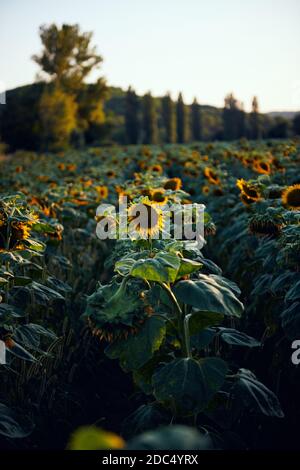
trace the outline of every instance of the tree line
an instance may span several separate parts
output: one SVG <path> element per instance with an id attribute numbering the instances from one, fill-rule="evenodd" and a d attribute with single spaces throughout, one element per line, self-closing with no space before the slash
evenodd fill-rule
<path id="1" fill-rule="evenodd" d="M 176 101 L 172 100 L 170 93 L 161 98 L 154 98 L 149 91 L 141 98 L 131 86 L 126 92 L 108 87 L 104 78 L 99 78 L 93 83 L 86 83 L 90 73 L 101 66 L 103 60 L 92 43 L 92 32 L 81 32 L 79 25 L 71 25 L 65 24 L 60 27 L 53 24 L 41 26 L 40 31 L 42 50 L 40 54 L 34 55 L 33 60 L 40 66 L 40 73 L 37 83 L 12 90 L 7 93 L 7 105 L 0 107 L 0 139 L 8 144 L 11 150 L 24 149 L 54 151 L 70 147 L 80 148 L 86 145 L 96 145 L 106 143 L 132 144 L 183 143 L 205 140 L 233 140 L 245 137 L 252 139 L 269 138 L 284 138 L 295 134 L 300 135 L 300 114 L 296 115 L 293 122 L 281 117 L 272 118 L 259 112 L 258 100 L 254 96 L 251 113 L 246 113 L 242 103 L 237 100 L 232 93 L 226 96 L 222 110 L 213 107 L 200 105 L 195 98 L 191 105 L 186 105 L 180 92 Z"/>

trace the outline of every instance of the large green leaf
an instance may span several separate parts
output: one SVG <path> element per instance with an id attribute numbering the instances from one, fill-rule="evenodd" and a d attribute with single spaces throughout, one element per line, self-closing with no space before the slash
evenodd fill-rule
<path id="1" fill-rule="evenodd" d="M 180 261 L 179 257 L 174 254 L 161 252 L 156 254 L 154 258 L 142 259 L 136 261 L 131 270 L 130 274 L 135 277 L 148 280 L 148 281 L 165 282 L 174 282 L 176 279 L 178 271 L 180 267 Z"/>
<path id="2" fill-rule="evenodd" d="M 220 388 L 224 382 L 227 371 L 227 365 L 222 359 L 210 357 L 198 360 L 187 358 L 175 359 L 171 362 L 163 366 L 154 374 L 153 378 L 154 394 L 157 400 L 168 404 L 169 406 L 174 407 L 182 414 L 187 415 L 198 412 L 204 409 L 212 397 Z"/>
<path id="3" fill-rule="evenodd" d="M 253 347 L 257 347 L 261 346 L 261 342 L 252 337 L 251 337 L 244 333 L 234 329 L 230 328 L 218 328 L 220 337 L 225 343 L 235 346 L 243 346 L 252 348 Z"/>
<path id="4" fill-rule="evenodd" d="M 126 340 L 120 340 L 113 343 L 106 348 L 105 352 L 108 357 L 112 359 L 119 359 L 121 367 L 126 371 L 132 371 L 140 368 L 150 360 L 155 352 L 159 349 L 166 335 L 166 326 L 164 320 L 159 317 L 153 316 L 147 319 L 137 334 L 129 336 Z"/>
<path id="5" fill-rule="evenodd" d="M 246 369 L 240 369 L 236 377 L 236 380 L 231 390 L 232 397 L 234 397 L 235 405 L 242 409 L 246 408 L 250 411 L 255 413 L 259 412 L 268 416 L 283 417 L 284 415 L 278 399 L 275 394 L 259 381 L 257 379 L 255 375 L 250 371 Z"/>
<path id="6" fill-rule="evenodd" d="M 232 289 L 232 284 L 228 281 L 220 276 L 199 274 L 199 280 L 184 280 L 177 283 L 174 288 L 174 292 L 178 300 L 192 306 L 200 311 L 213 312 L 228 316 L 241 317 L 243 310 L 243 304 L 238 299 Z"/>
<path id="7" fill-rule="evenodd" d="M 192 312 L 188 322 L 189 332 L 191 336 L 200 332 L 204 329 L 210 326 L 216 325 L 221 323 L 225 315 L 218 313 L 214 312 L 202 311 L 195 311 L 197 312 Z"/>

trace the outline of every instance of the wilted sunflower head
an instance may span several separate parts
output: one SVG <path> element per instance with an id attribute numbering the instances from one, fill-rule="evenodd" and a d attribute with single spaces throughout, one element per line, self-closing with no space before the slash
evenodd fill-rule
<path id="1" fill-rule="evenodd" d="M 128 280 L 124 280 L 119 284 L 114 280 L 109 284 L 104 286 L 100 286 L 92 295 L 88 297 L 86 309 L 83 316 L 87 319 L 93 334 L 97 336 L 101 340 L 112 342 L 119 339 L 125 339 L 130 335 L 137 333 L 142 326 L 145 320 L 154 313 L 153 309 L 149 303 L 147 295 L 143 290 L 144 284 L 139 280 L 132 279 Z"/>
<path id="2" fill-rule="evenodd" d="M 270 174 L 271 172 L 271 168 L 269 163 L 265 161 L 256 161 L 253 166 L 253 169 L 257 172 L 263 174 Z"/>
<path id="3" fill-rule="evenodd" d="M 12 221 L 9 228 L 7 220 L 0 214 L 0 249 L 19 250 L 24 248 L 23 242 L 30 237 L 33 222 L 29 221 L 24 222 L 18 221 Z"/>
<path id="4" fill-rule="evenodd" d="M 288 209 L 293 210 L 300 210 L 300 184 L 297 184 L 290 186 L 285 189 L 282 194 L 282 201 L 283 203 Z"/>
<path id="5" fill-rule="evenodd" d="M 169 190 L 175 191 L 180 190 L 182 186 L 182 182 L 180 178 L 175 177 L 167 180 L 164 184 L 164 189 Z"/>
<path id="6" fill-rule="evenodd" d="M 142 238 L 152 238 L 156 236 L 163 228 L 164 222 L 163 213 L 159 205 L 153 201 L 151 201 L 146 197 L 141 199 L 141 201 L 130 206 L 128 210 L 128 219 L 130 226 L 130 230 L 134 231 Z"/>

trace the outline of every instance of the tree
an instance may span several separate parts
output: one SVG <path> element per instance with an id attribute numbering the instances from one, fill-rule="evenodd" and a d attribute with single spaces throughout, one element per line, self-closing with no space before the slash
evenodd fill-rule
<path id="1" fill-rule="evenodd" d="M 61 28 L 53 24 L 48 26 L 44 25 L 40 28 L 40 35 L 43 46 L 42 54 L 33 56 L 33 60 L 41 66 L 43 74 L 48 82 L 53 84 L 56 91 L 50 100 L 50 92 L 44 96 L 42 104 L 44 108 L 47 102 L 51 103 L 52 109 L 48 110 L 51 116 L 54 107 L 53 98 L 60 93 L 60 100 L 63 94 L 70 96 L 69 105 L 72 100 L 76 103 L 77 115 L 77 140 L 84 141 L 91 143 L 98 140 L 104 134 L 105 124 L 105 115 L 103 105 L 107 91 L 107 87 L 104 78 L 99 78 L 94 84 L 86 84 L 85 80 L 92 71 L 102 63 L 102 57 L 96 53 L 96 48 L 91 46 L 92 32 L 82 33 L 78 25 L 71 25 L 63 24 Z M 51 119 L 55 119 L 54 113 Z"/>
<path id="2" fill-rule="evenodd" d="M 175 106 L 173 102 L 169 93 L 167 93 L 162 99 L 161 106 L 162 104 L 162 119 L 165 132 L 165 141 L 168 143 L 172 143 L 176 142 L 176 121 Z"/>
<path id="3" fill-rule="evenodd" d="M 293 119 L 293 130 L 294 134 L 300 136 L 300 113 L 298 114 L 296 114 Z"/>
<path id="4" fill-rule="evenodd" d="M 199 105 L 196 98 L 194 98 L 194 100 L 191 106 L 191 124 L 192 136 L 192 140 L 197 141 L 203 140 L 202 139 L 202 133 L 201 112 L 200 107 Z"/>
<path id="5" fill-rule="evenodd" d="M 100 65 L 103 60 L 101 56 L 96 53 L 96 48 L 91 46 L 92 32 L 82 33 L 78 24 L 71 25 L 63 24 L 61 28 L 54 24 L 48 25 L 44 25 L 40 27 L 40 36 L 43 46 L 42 54 L 33 56 L 33 60 L 41 67 L 42 71 L 50 81 L 54 81 L 66 92 L 70 93 L 75 92 L 82 87 L 83 82 L 93 69 Z"/>
<path id="6" fill-rule="evenodd" d="M 155 103 L 152 96 L 150 92 L 145 94 L 143 98 L 143 142 L 147 144 L 156 144 L 158 140 L 158 134 L 157 119 L 156 108 Z"/>
<path id="7" fill-rule="evenodd" d="M 138 142 L 140 132 L 139 117 L 139 101 L 137 96 L 134 90 L 130 87 L 129 87 L 126 94 L 125 103 L 125 121 L 126 137 L 127 143 L 132 144 L 137 144 Z"/>
<path id="8" fill-rule="evenodd" d="M 236 100 L 233 94 L 231 93 L 225 97 L 225 100 L 223 112 L 223 131 L 225 140 L 234 140 L 244 136 L 245 134 L 245 113 L 243 109 L 243 105 Z"/>
<path id="9" fill-rule="evenodd" d="M 65 93 L 59 88 L 56 86 L 52 86 L 46 88 L 41 97 L 39 104 L 40 130 L 40 134 L 42 142 L 42 149 L 54 151 L 64 149 L 69 145 L 72 131 L 76 129 L 76 118 L 77 106 L 72 96 Z"/>
<path id="10" fill-rule="evenodd" d="M 176 108 L 177 128 L 177 139 L 178 143 L 185 143 L 187 140 L 187 114 L 184 102 L 183 101 L 182 93 L 180 92 L 178 96 L 177 104 Z"/>
<path id="11" fill-rule="evenodd" d="M 274 121 L 272 126 L 269 131 L 268 137 L 273 138 L 282 138 L 284 139 L 288 137 L 289 124 L 288 120 L 281 116 L 274 117 Z"/>
<path id="12" fill-rule="evenodd" d="M 249 117 L 250 129 L 250 138 L 254 140 L 260 139 L 262 136 L 262 131 L 261 120 L 259 112 L 259 108 L 258 101 L 256 96 L 254 96 L 252 103 L 252 110 Z"/>

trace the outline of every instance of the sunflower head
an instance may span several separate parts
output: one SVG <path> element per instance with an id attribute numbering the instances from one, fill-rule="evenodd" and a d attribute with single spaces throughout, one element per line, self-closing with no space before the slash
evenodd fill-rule
<path id="1" fill-rule="evenodd" d="M 258 201 L 261 198 L 260 193 L 257 188 L 253 185 L 247 182 L 243 179 L 239 179 L 236 183 L 237 187 L 240 189 L 241 193 L 241 198 L 242 200 L 245 204 Z"/>
<path id="2" fill-rule="evenodd" d="M 211 184 L 218 185 L 220 184 L 220 180 L 215 171 L 212 169 L 208 167 L 205 167 L 203 171 L 204 176 L 206 177 Z"/>
<path id="3" fill-rule="evenodd" d="M 108 194 L 108 190 L 107 186 L 101 185 L 97 186 L 95 186 L 95 189 L 98 195 L 101 199 L 103 199 L 107 198 Z"/>
<path id="4" fill-rule="evenodd" d="M 168 199 L 168 198 L 165 193 L 165 190 L 162 188 L 157 188 L 159 189 L 154 189 L 150 194 L 149 199 L 155 203 L 163 205 L 167 203 Z"/>
<path id="5" fill-rule="evenodd" d="M 151 166 L 150 165 L 149 170 L 150 172 L 155 174 L 157 175 L 159 174 L 160 176 L 163 172 L 163 169 L 161 165 L 159 164 L 155 164 Z"/>
<path id="6" fill-rule="evenodd" d="M 180 178 L 174 177 L 175 178 L 168 179 L 164 184 L 164 189 L 169 190 L 175 191 L 180 190 L 182 186 L 182 182 Z"/>
<path id="7" fill-rule="evenodd" d="M 163 212 L 160 207 L 160 205 L 150 200 L 146 197 L 140 200 L 140 202 L 134 204 L 129 207 L 128 212 L 128 219 L 130 226 L 130 230 L 132 230 L 140 236 L 141 238 L 148 239 L 156 237 L 163 228 L 164 222 Z"/>
<path id="8" fill-rule="evenodd" d="M 291 186 L 290 186 L 285 189 L 282 194 L 282 201 L 285 207 L 286 206 L 288 209 L 293 210 L 300 210 L 300 184 L 296 184 Z"/>
<path id="9" fill-rule="evenodd" d="M 271 168 L 269 163 L 265 161 L 256 161 L 253 166 L 253 169 L 257 172 L 261 174 L 270 174 L 271 172 Z"/>
<path id="10" fill-rule="evenodd" d="M 208 185 L 204 185 L 202 188 L 202 192 L 205 196 L 206 195 L 210 193 L 210 189 Z"/>
<path id="11" fill-rule="evenodd" d="M 105 340 L 111 342 L 121 339 L 125 339 L 129 336 L 137 333 L 147 318 L 152 315 L 154 311 L 149 302 L 147 294 L 142 291 L 144 287 L 143 283 L 135 279 L 123 280 L 120 285 L 114 280 L 109 284 L 104 286 L 100 286 L 87 300 L 86 310 L 83 316 L 87 318 L 88 322 L 93 334 L 101 340 Z"/>

